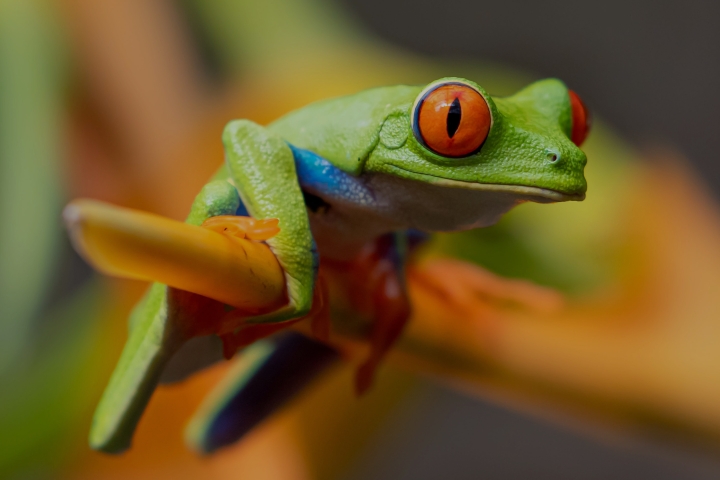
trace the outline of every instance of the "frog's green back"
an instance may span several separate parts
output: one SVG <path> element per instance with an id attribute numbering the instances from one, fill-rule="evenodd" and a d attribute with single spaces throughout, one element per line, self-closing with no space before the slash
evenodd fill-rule
<path id="1" fill-rule="evenodd" d="M 294 146 L 312 151 L 322 156 L 342 170 L 355 175 L 359 174 L 370 153 L 377 143 L 381 126 L 390 113 L 400 111 L 408 111 L 423 87 L 399 85 L 368 90 L 353 95 L 317 102 L 290 113 L 271 124 L 269 128 Z"/>

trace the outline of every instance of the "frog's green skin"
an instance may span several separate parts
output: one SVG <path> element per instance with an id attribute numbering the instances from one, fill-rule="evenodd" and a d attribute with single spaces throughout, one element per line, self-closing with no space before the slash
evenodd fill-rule
<path id="1" fill-rule="evenodd" d="M 260 218 L 280 218 L 281 233 L 269 242 L 286 272 L 291 301 L 287 313 L 293 317 L 308 311 L 312 295 L 314 267 L 310 223 L 321 253 L 327 257 L 351 257 L 362 245 L 384 233 L 410 228 L 428 231 L 451 231 L 490 225 L 514 205 L 527 200 L 546 202 L 584 198 L 586 187 L 583 171 L 587 157 L 568 137 L 571 127 L 571 111 L 567 89 L 558 79 L 537 82 L 510 98 L 493 99 L 478 85 L 463 79 L 446 78 L 433 83 L 456 81 L 468 83 L 482 92 L 492 110 L 493 124 L 485 143 L 477 154 L 462 159 L 441 157 L 422 146 L 412 133 L 411 110 L 423 87 L 399 86 L 372 89 L 353 96 L 316 103 L 288 115 L 265 128 L 246 120 L 234 121 L 227 126 L 223 136 L 226 149 L 227 170 L 220 172 L 233 180 L 250 215 Z M 365 194 L 355 195 L 315 186 L 302 185 L 303 189 L 324 198 L 331 207 L 308 217 L 300 189 L 294 158 L 286 142 L 298 148 L 315 153 L 343 172 L 359 178 L 349 189 L 365 189 Z M 272 321 L 286 319 L 284 314 L 266 319 Z M 327 173 L 326 185 L 337 182 Z"/>
<path id="2" fill-rule="evenodd" d="M 245 119 L 229 122 L 223 134 L 227 163 L 196 198 L 187 222 L 198 225 L 211 216 L 247 213 L 257 218 L 279 218 L 280 233 L 268 242 L 285 271 L 289 303 L 284 309 L 250 320 L 256 322 L 281 322 L 304 315 L 310 310 L 319 253 L 325 258 L 350 259 L 367 243 L 384 234 L 412 229 L 427 231 L 452 231 L 491 225 L 514 206 L 525 201 L 548 202 L 583 199 L 586 191 L 584 153 L 570 141 L 572 114 L 567 87 L 557 79 L 539 81 L 508 98 L 493 98 L 472 81 L 447 77 L 427 86 L 397 86 L 378 88 L 347 97 L 318 102 L 287 115 L 265 128 Z M 127 448 L 134 427 L 162 371 L 162 367 L 179 346 L 172 328 L 173 315 L 183 315 L 174 309 L 166 287 L 155 286 L 133 315 L 130 340 L 96 413 L 90 439 L 93 447 L 112 452 Z M 446 158 L 429 151 L 414 136 L 411 121 L 413 109 L 419 95 L 436 84 L 449 81 L 467 83 L 484 95 L 492 115 L 492 126 L 480 151 L 464 158 Z M 307 208 L 304 195 L 322 200 L 324 209 Z"/>

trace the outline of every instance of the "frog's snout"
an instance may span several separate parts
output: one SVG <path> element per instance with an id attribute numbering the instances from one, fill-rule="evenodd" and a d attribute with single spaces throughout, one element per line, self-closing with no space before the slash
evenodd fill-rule
<path id="1" fill-rule="evenodd" d="M 586 180 L 584 176 L 584 168 L 587 162 L 587 157 L 582 151 L 573 145 L 563 149 L 564 145 L 547 145 L 539 152 L 540 168 L 543 179 L 544 187 L 561 193 L 577 199 L 583 199 L 587 188 Z"/>

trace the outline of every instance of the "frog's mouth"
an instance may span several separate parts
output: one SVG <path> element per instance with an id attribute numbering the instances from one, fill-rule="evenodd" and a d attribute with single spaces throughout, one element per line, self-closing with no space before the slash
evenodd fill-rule
<path id="1" fill-rule="evenodd" d="M 491 192 L 506 193 L 519 196 L 529 201 L 533 201 L 539 203 L 549 203 L 571 201 L 581 201 L 585 199 L 585 193 L 574 193 L 570 194 L 544 188 L 528 186 L 507 184 L 496 184 L 472 182 L 463 181 L 443 178 L 411 171 L 395 165 L 388 165 L 395 169 L 412 175 L 416 180 L 420 178 L 425 181 L 434 185 L 450 188 L 458 188 Z"/>

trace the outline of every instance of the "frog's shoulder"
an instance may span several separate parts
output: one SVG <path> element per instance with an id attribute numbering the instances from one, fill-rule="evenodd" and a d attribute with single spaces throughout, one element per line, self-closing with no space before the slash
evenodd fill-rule
<path id="1" fill-rule="evenodd" d="M 269 128 L 294 146 L 317 153 L 345 172 L 357 175 L 361 172 L 365 161 L 378 142 L 380 128 L 390 113 L 408 111 L 422 87 L 400 85 L 371 89 L 353 95 L 316 102 L 286 115 L 271 124 Z"/>

